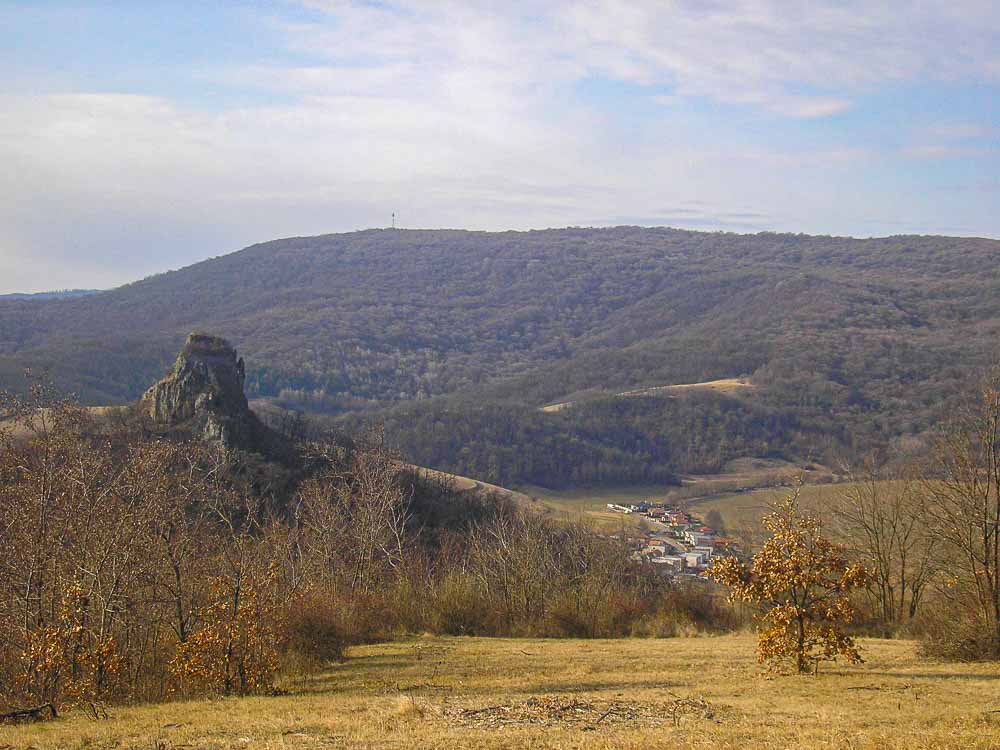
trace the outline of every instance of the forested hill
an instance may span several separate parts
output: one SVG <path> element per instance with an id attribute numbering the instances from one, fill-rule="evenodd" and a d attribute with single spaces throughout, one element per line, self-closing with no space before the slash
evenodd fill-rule
<path id="1" fill-rule="evenodd" d="M 71 299 L 0 301 L 0 386 L 17 386 L 24 366 L 50 371 L 56 382 L 96 404 L 134 399 L 160 374 L 191 329 L 203 329 L 230 339 L 246 354 L 248 392 L 330 412 L 390 412 L 391 423 L 452 425 L 458 432 L 479 433 L 468 419 L 485 409 L 514 410 L 515 433 L 531 432 L 539 405 L 584 396 L 581 406 L 543 425 L 544 430 L 594 408 L 604 412 L 564 434 L 596 446 L 621 427 L 668 418 L 661 399 L 638 399 L 650 409 L 601 407 L 601 395 L 633 388 L 747 375 L 758 386 L 744 400 L 750 425 L 759 423 L 757 409 L 780 419 L 780 445 L 826 431 L 834 418 L 864 428 L 865 440 L 919 432 L 974 373 L 996 361 L 1000 346 L 1000 242 L 986 239 L 904 236 L 866 240 L 771 234 L 744 235 L 623 227 L 502 233 L 382 230 L 273 241 L 96 295 Z M 621 453 L 632 439 L 640 448 L 655 430 L 648 424 L 639 430 L 646 438 L 615 436 L 611 442 Z M 440 468 L 465 469 L 455 460 L 437 458 Z M 476 464 L 497 460 L 490 448 Z"/>
<path id="2" fill-rule="evenodd" d="M 27 300 L 33 299 L 37 300 L 80 297 L 99 293 L 101 290 L 87 289 L 68 289 L 45 292 L 0 294 L 0 301 Z"/>

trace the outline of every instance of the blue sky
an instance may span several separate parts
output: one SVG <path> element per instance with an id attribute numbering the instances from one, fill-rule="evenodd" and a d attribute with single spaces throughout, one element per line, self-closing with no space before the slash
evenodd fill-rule
<path id="1" fill-rule="evenodd" d="M 387 225 L 394 210 L 402 226 L 498 229 L 628 223 L 753 232 L 767 230 L 863 236 L 911 233 L 1000 236 L 1000 16 L 991 2 L 830 3 L 757 0 L 488 2 L 440 0 L 226 2 L 218 0 L 59 2 L 0 2 L 0 160 L 0 292 L 114 285 L 269 239 Z"/>

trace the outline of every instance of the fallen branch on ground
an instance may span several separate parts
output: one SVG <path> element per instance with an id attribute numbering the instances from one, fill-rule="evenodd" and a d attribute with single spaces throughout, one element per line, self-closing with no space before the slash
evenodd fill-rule
<path id="1" fill-rule="evenodd" d="M 672 693 L 668 693 L 675 698 L 670 705 L 670 713 L 674 726 L 679 726 L 681 719 L 684 715 L 698 715 L 703 718 L 712 720 L 714 717 L 714 712 L 710 704 L 700 695 L 698 699 L 686 698 Z"/>
<path id="2" fill-rule="evenodd" d="M 33 722 L 56 719 L 58 716 L 56 708 L 52 703 L 46 703 L 39 706 L 31 708 L 17 710 L 2 714 L 0 714 L 0 724 L 13 724 Z"/>

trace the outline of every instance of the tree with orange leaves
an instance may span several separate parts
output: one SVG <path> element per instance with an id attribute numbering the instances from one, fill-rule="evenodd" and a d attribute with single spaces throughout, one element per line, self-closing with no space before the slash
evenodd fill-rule
<path id="1" fill-rule="evenodd" d="M 818 662 L 843 656 L 851 663 L 862 662 L 858 647 L 842 627 L 853 619 L 854 611 L 850 599 L 851 590 L 864 584 L 868 574 L 862 565 L 849 563 L 843 548 L 823 538 L 820 520 L 801 513 L 798 504 L 799 491 L 797 489 L 762 520 L 770 536 L 748 566 L 732 556 L 718 560 L 709 571 L 709 577 L 731 588 L 730 600 L 752 603 L 759 607 L 758 658 L 760 662 L 769 661 L 773 668 L 791 659 L 800 674 L 818 667 Z"/>

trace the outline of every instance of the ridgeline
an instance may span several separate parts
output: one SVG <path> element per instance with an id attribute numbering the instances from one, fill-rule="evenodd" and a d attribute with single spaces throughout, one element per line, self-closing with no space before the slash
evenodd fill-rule
<path id="1" fill-rule="evenodd" d="M 133 400 L 165 369 L 191 329 L 213 330 L 236 342 L 254 364 L 246 372 L 247 394 L 279 405 L 332 415 L 351 427 L 373 419 L 387 421 L 389 436 L 415 462 L 500 483 L 527 481 L 552 485 L 665 479 L 684 471 L 705 470 L 740 455 L 828 455 L 921 436 L 998 356 L 1000 348 L 1000 242 L 984 239 L 906 236 L 862 240 L 798 235 L 701 233 L 659 227 L 502 232 L 376 230 L 270 242 L 99 294 L 73 299 L 0 301 L 0 387 L 18 387 L 23 367 L 49 372 L 56 384 L 97 405 Z M 755 386 L 742 392 L 614 398 L 618 392 L 739 377 Z M 574 408 L 546 415 L 541 406 L 574 400 Z"/>

